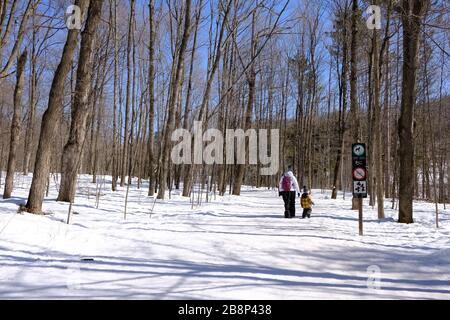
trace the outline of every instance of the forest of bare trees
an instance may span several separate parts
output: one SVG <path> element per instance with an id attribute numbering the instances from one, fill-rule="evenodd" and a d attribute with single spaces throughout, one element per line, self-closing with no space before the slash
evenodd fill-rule
<path id="1" fill-rule="evenodd" d="M 280 174 L 291 164 L 301 185 L 329 191 L 333 199 L 351 191 L 351 143 L 362 142 L 368 144 L 369 201 L 378 211 L 378 218 L 384 219 L 384 199 L 392 199 L 392 207 L 399 210 L 398 222 L 413 223 L 413 199 L 436 203 L 436 212 L 450 202 L 450 14 L 449 2 L 444 0 L 331 0 L 327 1 L 229 0 L 0 0 L 0 182 L 4 199 L 14 195 L 14 183 L 22 175 L 33 174 L 29 196 L 22 209 L 32 213 L 42 213 L 48 185 L 55 183 L 59 193 L 57 201 L 76 203 L 78 174 L 90 174 L 95 185 L 104 176 L 113 191 L 126 190 L 133 183 L 157 200 L 167 199 L 175 188 L 194 201 L 195 192 L 240 195 L 243 184 L 276 189 Z M 260 164 L 175 164 L 171 161 L 172 133 L 178 127 L 194 132 L 194 120 L 202 123 L 202 129 L 280 129 L 280 161 L 278 173 L 272 176 L 260 175 Z M 68 20 L 79 18 L 81 28 L 70 26 Z"/>

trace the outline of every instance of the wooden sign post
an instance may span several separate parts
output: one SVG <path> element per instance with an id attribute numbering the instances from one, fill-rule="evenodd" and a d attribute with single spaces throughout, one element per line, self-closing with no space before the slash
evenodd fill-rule
<path id="1" fill-rule="evenodd" d="M 358 198 L 359 208 L 359 233 L 362 237 L 363 233 L 363 198 L 367 198 L 367 168 L 366 149 L 366 145 L 362 143 L 357 143 L 352 145 L 352 167 L 353 189 L 353 197 Z"/>

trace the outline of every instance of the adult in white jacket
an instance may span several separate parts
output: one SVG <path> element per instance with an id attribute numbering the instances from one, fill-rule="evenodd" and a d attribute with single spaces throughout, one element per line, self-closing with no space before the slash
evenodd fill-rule
<path id="1" fill-rule="evenodd" d="M 279 183 L 279 196 L 283 197 L 285 208 L 285 218 L 295 218 L 295 205 L 296 193 L 299 198 L 300 196 L 300 189 L 297 180 L 292 171 L 291 166 L 282 176 Z"/>

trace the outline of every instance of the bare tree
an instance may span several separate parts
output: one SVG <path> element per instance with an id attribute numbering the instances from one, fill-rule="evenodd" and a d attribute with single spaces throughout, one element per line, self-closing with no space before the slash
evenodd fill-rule
<path id="1" fill-rule="evenodd" d="M 100 20 L 103 1 L 92 1 L 89 6 L 87 16 L 85 28 L 82 33 L 79 59 L 78 63 L 76 87 L 72 107 L 72 116 L 68 142 L 66 144 L 64 148 L 62 160 L 62 172 L 60 189 L 57 201 L 73 202 L 76 189 L 76 184 L 82 149 L 84 145 L 86 134 L 87 119 L 89 115 L 89 107 L 88 100 L 90 92 L 90 86 L 92 74 L 93 51 L 96 35 L 96 30 Z"/>
<path id="2" fill-rule="evenodd" d="M 339 173 L 342 172 L 343 162 L 343 154 L 345 145 L 346 123 L 346 116 L 348 105 L 348 94 L 347 92 L 348 84 L 348 32 L 347 27 L 348 11 L 349 10 L 347 1 L 345 1 L 344 7 L 339 7 L 338 15 L 336 23 L 337 27 L 336 38 L 337 45 L 336 56 L 337 61 L 336 66 L 338 70 L 339 94 L 339 110 L 337 122 L 337 130 L 338 142 L 336 159 L 333 172 L 333 186 L 331 198 L 336 200 L 338 188 Z M 340 71 L 339 69 L 339 59 L 342 59 Z"/>
<path id="3" fill-rule="evenodd" d="M 228 0 L 226 6 L 219 11 L 222 12 L 223 10 L 223 16 L 221 26 L 218 31 L 218 36 L 215 46 L 213 50 L 214 53 L 210 54 L 208 60 L 209 66 L 207 74 L 206 85 L 203 95 L 202 101 L 197 119 L 197 121 L 202 122 L 205 128 L 207 124 L 203 122 L 205 121 L 209 103 L 213 81 L 220 62 L 222 52 L 223 40 L 227 23 L 228 15 L 230 11 L 232 1 Z M 185 168 L 183 196 L 188 196 L 190 193 L 192 181 L 192 171 L 192 166 L 186 166 Z M 198 18 L 197 21 L 198 24 Z"/>
<path id="4" fill-rule="evenodd" d="M 125 183 L 125 175 L 128 167 L 127 165 L 129 161 L 133 160 L 128 158 L 129 138 L 130 140 L 129 133 L 130 119 L 131 89 L 132 67 L 132 50 L 133 42 L 132 44 L 133 34 L 133 27 L 135 4 L 135 0 L 131 0 L 131 10 L 129 18 L 128 28 L 127 47 L 127 80 L 126 87 L 125 110 L 125 116 L 124 137 L 122 154 L 121 175 L 120 186 L 123 187 Z"/>
<path id="5" fill-rule="evenodd" d="M 24 13 L 20 21 L 19 29 L 12 49 L 4 66 L 2 67 L 0 64 L 0 79 L 8 76 L 8 72 L 14 63 L 19 52 L 26 30 L 27 24 L 29 17 L 34 11 L 38 4 L 39 4 L 40 0 L 34 3 L 33 4 L 34 0 L 28 0 Z M 3 30 L 4 23 L 6 18 L 7 7 L 8 1 L 3 1 L 2 9 L 3 11 L 0 17 L 0 57 L 3 57 L 3 51 L 7 44 L 10 39 L 10 35 L 14 22 L 17 22 L 17 19 L 15 15 L 17 7 L 18 1 L 12 1 L 9 12 L 8 19 L 5 30 Z"/>
<path id="6" fill-rule="evenodd" d="M 173 131 L 175 116 L 175 110 L 177 103 L 177 99 L 181 85 L 181 78 L 183 62 L 188 40 L 190 35 L 191 5 L 192 0 L 186 0 L 185 7 L 185 12 L 183 32 L 179 47 L 177 50 L 178 54 L 176 61 L 176 65 L 170 86 L 170 95 L 168 103 L 168 114 L 166 124 L 164 129 L 163 146 L 162 154 L 161 171 L 159 179 L 158 199 L 164 199 L 167 186 L 167 179 L 169 167 L 170 144 L 172 132 Z"/>
<path id="7" fill-rule="evenodd" d="M 245 131 L 250 128 L 253 111 L 255 95 L 256 77 L 255 61 L 257 53 L 258 37 L 256 27 L 257 9 L 255 8 L 252 14 L 251 35 L 251 41 L 250 58 L 251 60 L 249 69 L 245 73 L 248 85 L 248 97 L 246 109 L 243 121 L 243 130 Z M 233 195 L 240 195 L 246 166 L 245 164 L 238 164 L 236 169 L 234 185 L 233 186 Z M 243 61 L 240 62 L 244 65 Z"/>
<path id="8" fill-rule="evenodd" d="M 399 174 L 399 223 L 413 223 L 414 168 L 414 156 L 415 148 L 413 132 L 414 132 L 414 109 L 416 93 L 416 75 L 418 63 L 418 54 L 420 35 L 422 20 L 430 5 L 430 0 L 403 0 L 400 7 L 403 27 L 403 72 L 402 89 L 401 112 L 398 125 L 399 143 L 399 159 L 400 163 Z"/>
<path id="9" fill-rule="evenodd" d="M 60 121 L 63 103 L 64 93 L 64 85 L 65 79 L 69 73 L 75 49 L 77 47 L 79 30 L 75 29 L 69 29 L 68 34 L 60 62 L 55 72 L 50 91 L 47 109 L 43 115 L 39 141 L 36 157 L 32 182 L 26 206 L 28 212 L 35 213 L 41 213 L 46 184 L 50 170 L 51 150 L 58 125 Z M 78 0 L 74 2 L 81 10 L 82 15 L 86 10 L 89 0 Z"/>
<path id="10" fill-rule="evenodd" d="M 119 60 L 118 36 L 117 15 L 117 0 L 113 0 L 115 1 L 110 1 L 110 17 L 112 21 L 113 26 L 114 44 L 114 67 L 113 100 L 113 134 L 112 157 L 112 191 L 117 191 L 118 167 L 119 162 L 118 159 L 118 150 L 117 117 L 117 96 L 119 69 Z"/>
<path id="11" fill-rule="evenodd" d="M 6 199 L 10 198 L 13 189 L 15 169 L 16 156 L 16 152 L 18 145 L 20 134 L 21 126 L 22 96 L 24 84 L 24 72 L 25 66 L 27 59 L 27 51 L 24 51 L 19 58 L 17 63 L 16 78 L 16 84 L 14 92 L 14 110 L 11 125 L 10 146 L 6 177 L 3 198 Z"/>
<path id="12" fill-rule="evenodd" d="M 36 58 L 36 39 L 38 28 L 35 27 L 35 18 L 33 15 L 32 20 L 33 29 L 32 33 L 31 46 L 31 58 L 30 56 L 31 68 L 29 102 L 29 106 L 27 124 L 26 132 L 25 137 L 24 154 L 23 169 L 23 174 L 28 176 L 30 159 L 31 154 L 30 147 L 33 136 L 34 131 L 33 129 L 35 117 L 36 101 L 37 76 L 36 65 L 37 63 Z"/>
<path id="13" fill-rule="evenodd" d="M 149 26 L 150 30 L 149 53 L 148 83 L 149 107 L 149 138 L 148 142 L 149 164 L 149 186 L 148 195 L 153 196 L 155 192 L 156 179 L 155 168 L 155 161 L 157 158 L 155 155 L 155 150 L 154 146 L 155 142 L 155 128 L 154 124 L 155 120 L 155 47 L 156 43 L 155 20 L 155 5 L 154 0 L 149 0 Z"/>

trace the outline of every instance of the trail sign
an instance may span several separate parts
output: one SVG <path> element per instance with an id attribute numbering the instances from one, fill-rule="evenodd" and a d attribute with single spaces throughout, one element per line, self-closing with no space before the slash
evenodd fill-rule
<path id="1" fill-rule="evenodd" d="M 353 187 L 353 193 L 354 197 L 361 198 L 367 198 L 367 170 L 366 165 L 367 161 L 366 156 L 366 145 L 362 143 L 357 143 L 352 145 L 352 165 Z"/>
<path id="2" fill-rule="evenodd" d="M 352 145 L 352 166 L 353 188 L 353 197 L 358 198 L 359 216 L 359 233 L 362 237 L 363 233 L 363 198 L 367 198 L 367 169 L 366 165 L 367 161 L 366 156 L 366 145 L 362 143 L 357 143 Z"/>

